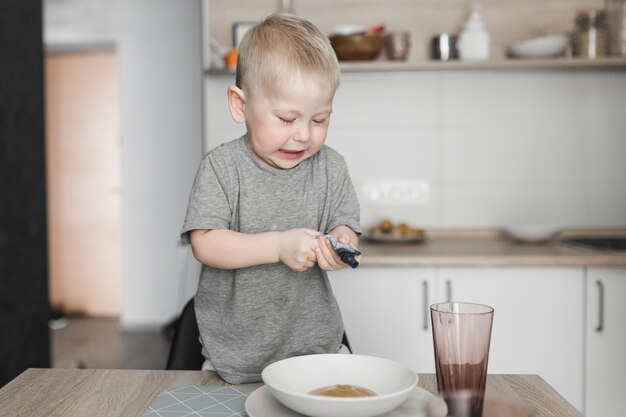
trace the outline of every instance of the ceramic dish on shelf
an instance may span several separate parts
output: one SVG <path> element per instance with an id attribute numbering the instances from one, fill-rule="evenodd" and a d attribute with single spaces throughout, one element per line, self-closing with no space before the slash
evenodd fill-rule
<path id="1" fill-rule="evenodd" d="M 560 230 L 558 227 L 544 224 L 516 224 L 514 225 L 510 225 L 505 228 L 505 231 L 508 236 L 514 240 L 526 243 L 542 243 L 550 241 L 556 237 Z"/>
<path id="2" fill-rule="evenodd" d="M 383 46 L 383 39 L 378 35 L 370 34 L 343 35 L 331 35 L 329 39 L 339 61 L 366 61 L 373 60 L 379 56 Z"/>
<path id="3" fill-rule="evenodd" d="M 366 33 L 367 28 L 365 25 L 355 24 L 340 24 L 333 27 L 332 35 L 340 35 L 345 36 L 356 35 L 360 35 Z"/>
<path id="4" fill-rule="evenodd" d="M 388 412 L 402 404 L 415 389 L 418 381 L 417 374 L 403 364 L 379 357 L 351 354 L 314 354 L 289 358 L 271 364 L 262 371 L 262 378 L 272 396 L 289 409 L 313 417 L 369 417 L 378 416 Z M 312 392 L 322 388 L 335 387 L 342 385 L 352 388 L 363 388 L 375 392 L 374 396 L 352 396 L 348 397 L 313 394 Z"/>
<path id="5" fill-rule="evenodd" d="M 537 58 L 557 56 L 561 56 L 565 54 L 570 40 L 568 36 L 564 34 L 560 34 L 558 35 L 554 35 L 538 37 L 521 41 L 513 44 L 509 49 L 509 54 L 514 57 Z"/>

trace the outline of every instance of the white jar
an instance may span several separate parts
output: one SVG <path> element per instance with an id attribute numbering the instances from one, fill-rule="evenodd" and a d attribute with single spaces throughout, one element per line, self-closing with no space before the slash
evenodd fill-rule
<path id="1" fill-rule="evenodd" d="M 460 60 L 487 60 L 490 56 L 490 36 L 481 17 L 479 5 L 475 5 L 468 19 L 465 23 L 457 44 Z"/>

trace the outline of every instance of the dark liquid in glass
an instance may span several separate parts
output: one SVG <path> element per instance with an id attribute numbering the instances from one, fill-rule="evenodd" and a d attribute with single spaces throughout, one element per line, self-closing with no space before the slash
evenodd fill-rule
<path id="1" fill-rule="evenodd" d="M 437 368 L 437 377 L 438 391 L 443 397 L 448 407 L 448 416 L 459 417 L 482 417 L 484 392 L 486 381 L 486 364 L 484 361 L 477 364 L 450 364 L 444 365 L 436 364 Z"/>

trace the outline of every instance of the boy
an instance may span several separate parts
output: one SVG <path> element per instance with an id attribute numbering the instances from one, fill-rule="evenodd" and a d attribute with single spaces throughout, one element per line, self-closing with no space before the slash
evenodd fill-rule
<path id="1" fill-rule="evenodd" d="M 345 267 L 323 235 L 331 234 L 356 248 L 360 232 L 358 201 L 343 158 L 324 144 L 331 114 L 333 97 L 339 83 L 339 65 L 328 40 L 312 23 L 292 15 L 272 15 L 247 32 L 240 45 L 235 86 L 229 86 L 227 93 L 230 112 L 236 123 L 246 123 L 247 133 L 242 137 L 215 148 L 204 157 L 195 179 L 181 236 L 191 242 L 194 255 L 203 265 L 199 287 L 195 298 L 196 312 L 206 362 L 202 369 L 214 369 L 229 383 L 257 382 L 264 367 L 280 359 L 305 354 L 339 352 L 342 347 L 343 322 L 325 272 Z"/>

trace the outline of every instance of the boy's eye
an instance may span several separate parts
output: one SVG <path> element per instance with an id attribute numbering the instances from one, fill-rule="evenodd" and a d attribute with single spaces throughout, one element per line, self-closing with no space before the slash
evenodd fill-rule
<path id="1" fill-rule="evenodd" d="M 329 119 L 327 118 L 323 118 L 325 119 L 317 120 L 313 120 L 314 123 L 317 124 L 321 125 L 325 123 Z"/>
<path id="2" fill-rule="evenodd" d="M 278 117 L 282 123 L 286 124 L 290 124 L 294 122 L 296 120 L 294 119 L 288 119 L 280 117 Z"/>

